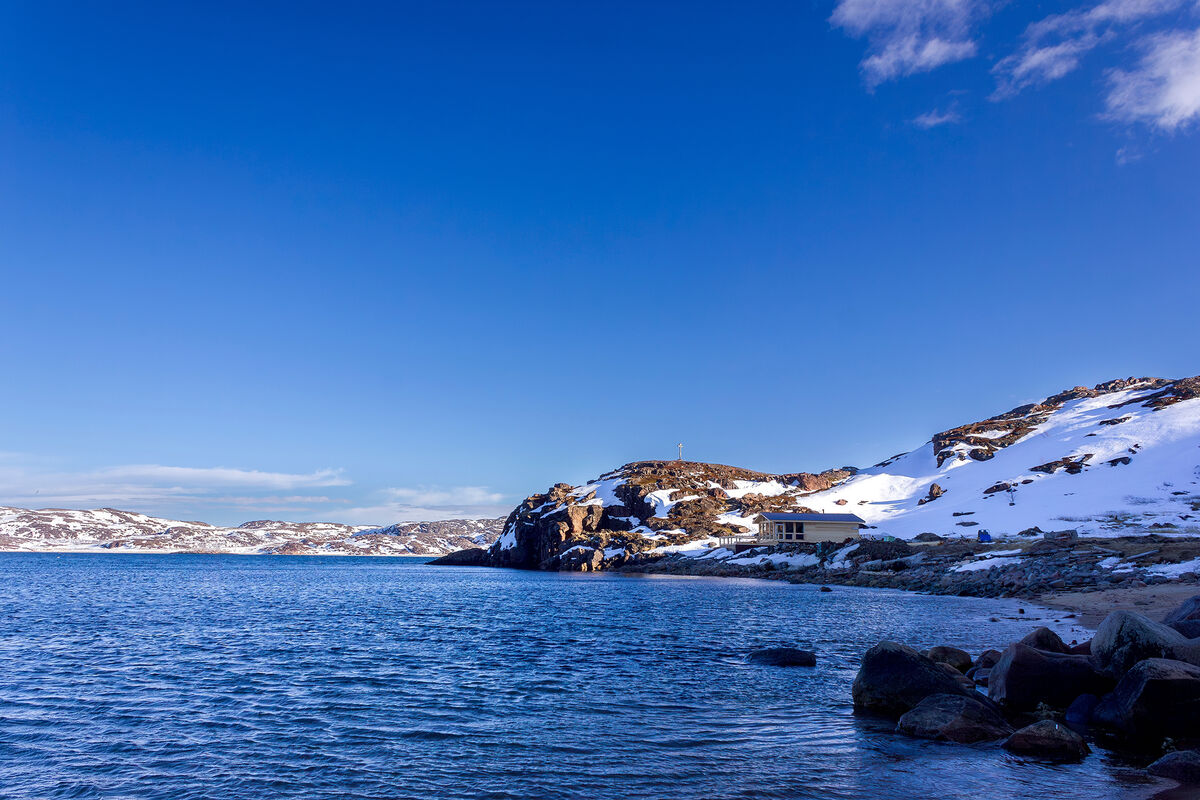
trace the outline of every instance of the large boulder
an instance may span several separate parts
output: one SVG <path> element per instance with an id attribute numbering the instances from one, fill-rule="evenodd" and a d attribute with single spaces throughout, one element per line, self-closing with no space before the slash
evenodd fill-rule
<path id="1" fill-rule="evenodd" d="M 926 653 L 930 659 L 936 662 L 947 664 L 962 673 L 966 673 L 971 667 L 973 662 L 968 653 L 958 648 L 947 646 L 934 646 Z"/>
<path id="2" fill-rule="evenodd" d="M 1071 654 L 1071 649 L 1053 630 L 1043 626 L 1037 628 L 1019 641 L 1021 643 L 1042 651 L 1063 654 Z"/>
<path id="3" fill-rule="evenodd" d="M 1200 637 L 1200 594 L 1188 599 L 1164 618 L 1163 622 L 1188 638 L 1195 638 Z"/>
<path id="4" fill-rule="evenodd" d="M 1184 784 L 1200 784 L 1200 752 L 1193 750 L 1182 750 L 1168 753 L 1147 767 L 1147 772 L 1152 775 L 1177 781 Z"/>
<path id="5" fill-rule="evenodd" d="M 1054 708 L 1065 709 L 1081 694 L 1103 695 L 1112 688 L 1114 681 L 1096 670 L 1087 656 L 1046 652 L 1021 643 L 1015 643 L 1007 649 L 988 675 L 989 697 L 1008 709 L 1016 711 L 1034 711 L 1042 702 Z"/>
<path id="6" fill-rule="evenodd" d="M 788 647 L 774 647 L 754 650 L 746 656 L 749 663 L 768 666 L 792 667 L 794 666 L 811 667 L 816 665 L 816 656 L 814 652 Z"/>
<path id="7" fill-rule="evenodd" d="M 894 717 L 898 717 L 913 708 L 928 696 L 938 694 L 968 696 L 974 693 L 938 664 L 908 646 L 884 640 L 872 648 L 864 655 L 861 666 L 852 687 L 852 696 L 856 710 Z"/>
<path id="8" fill-rule="evenodd" d="M 1082 737 L 1071 729 L 1052 720 L 1042 720 L 1015 732 L 1004 742 L 1003 747 L 1015 754 L 1038 760 L 1069 762 L 1082 760 L 1091 751 Z"/>
<path id="9" fill-rule="evenodd" d="M 1010 735 L 1014 731 L 993 706 L 980 698 L 961 695 L 938 694 L 928 696 L 899 719 L 897 730 L 915 737 L 962 743 L 996 740 Z"/>
<path id="10" fill-rule="evenodd" d="M 1200 667 L 1179 661 L 1153 658 L 1138 663 L 1124 675 L 1111 694 L 1105 696 L 1092 712 L 1092 722 L 1114 730 L 1136 744 L 1157 745 L 1164 737 L 1181 738 L 1200 738 Z"/>
<path id="11" fill-rule="evenodd" d="M 1098 669 L 1116 679 L 1120 678 L 1137 663 L 1152 658 L 1176 660 L 1192 664 L 1200 664 L 1200 642 L 1194 642 L 1166 624 L 1155 622 L 1142 615 L 1128 611 L 1111 612 L 1101 624 L 1091 644 L 1091 657 Z"/>

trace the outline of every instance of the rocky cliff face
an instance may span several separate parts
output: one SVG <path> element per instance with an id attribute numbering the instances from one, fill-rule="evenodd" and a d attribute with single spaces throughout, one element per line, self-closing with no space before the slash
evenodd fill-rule
<path id="1" fill-rule="evenodd" d="M 325 523 L 301 523 L 267 520 L 252 521 L 232 528 L 158 518 L 114 509 L 77 510 L 61 509 L 27 509 L 0 507 L 0 551 L 80 551 L 225 553 L 299 555 L 439 555 L 468 547 L 486 547 L 497 539 L 503 520 L 453 520 L 436 522 L 402 523 L 382 528 Z"/>
<path id="2" fill-rule="evenodd" d="M 529 496 L 506 518 L 501 538 L 490 548 L 488 561 L 493 565 L 531 569 L 592 570 L 615 566 L 637 555 L 671 552 L 699 541 L 709 541 L 722 534 L 749 532 L 753 527 L 752 518 L 761 511 L 805 511 L 804 495 L 829 488 L 853 474 L 852 468 L 833 470 L 818 474 L 800 473 L 773 475 L 730 466 L 682 461 L 645 461 L 631 463 L 584 485 L 557 484 L 545 493 Z"/>

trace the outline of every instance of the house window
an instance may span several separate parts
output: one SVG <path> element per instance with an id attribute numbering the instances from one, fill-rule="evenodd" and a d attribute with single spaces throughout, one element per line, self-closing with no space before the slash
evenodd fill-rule
<path id="1" fill-rule="evenodd" d="M 784 525 L 781 523 L 777 523 L 775 527 L 777 535 L 783 533 L 784 529 Z"/>

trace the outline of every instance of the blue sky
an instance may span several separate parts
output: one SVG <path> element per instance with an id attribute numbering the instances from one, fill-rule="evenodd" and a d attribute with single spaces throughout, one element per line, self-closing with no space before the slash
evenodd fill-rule
<path id="1" fill-rule="evenodd" d="M 499 512 L 556 481 L 578 482 L 629 460 L 671 457 L 682 440 L 688 457 L 781 472 L 869 464 L 927 441 L 931 433 L 1068 387 L 1120 376 L 1198 374 L 1196 300 L 1200 292 L 1200 6 L 1175 0 L 1027 4 L 958 0 L 842 0 L 793 3 L 607 3 L 269 4 L 8 4 L 0 30 L 0 341 L 5 389 L 0 394 L 0 505 L 121 508 L 230 524 L 261 517 L 370 523 Z"/>

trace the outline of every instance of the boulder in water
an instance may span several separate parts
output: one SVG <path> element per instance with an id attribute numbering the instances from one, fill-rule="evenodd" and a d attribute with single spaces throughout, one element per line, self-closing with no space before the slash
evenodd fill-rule
<path id="1" fill-rule="evenodd" d="M 1034 711 L 1042 702 L 1054 708 L 1065 709 L 1081 694 L 1103 695 L 1111 689 L 1115 682 L 1097 671 L 1087 656 L 1046 652 L 1020 643 L 1015 643 L 1009 647 L 989 673 L 989 697 L 1012 711 Z"/>
<path id="2" fill-rule="evenodd" d="M 1173 751 L 1154 762 L 1147 768 L 1147 772 L 1152 775 L 1177 781 L 1184 784 L 1200 784 L 1200 753 L 1194 750 Z"/>
<path id="3" fill-rule="evenodd" d="M 1164 737 L 1183 738 L 1200 738 L 1200 667 L 1179 661 L 1153 658 L 1138 663 L 1124 675 L 1111 694 L 1104 697 L 1091 714 L 1093 722 L 1112 729 L 1135 743 L 1150 746 L 1159 744 Z"/>
<path id="4" fill-rule="evenodd" d="M 1080 761 L 1091 752 L 1081 736 L 1071 729 L 1052 720 L 1042 720 L 1015 732 L 1004 742 L 1003 747 L 1015 754 L 1038 760 L 1062 762 Z"/>
<path id="5" fill-rule="evenodd" d="M 973 695 L 972 690 L 966 687 L 945 669 L 912 648 L 895 642 L 882 641 L 865 654 L 852 688 L 852 693 L 855 709 L 897 718 L 914 707 L 927 697 L 934 694 Z"/>
<path id="6" fill-rule="evenodd" d="M 1167 659 L 1200 665 L 1200 642 L 1193 642 L 1173 628 L 1130 611 L 1116 611 L 1108 615 L 1099 627 L 1091 645 L 1091 656 L 1098 669 L 1116 679 L 1120 678 L 1136 664 L 1147 659 Z"/>
<path id="7" fill-rule="evenodd" d="M 1014 730 L 1003 718 L 994 705 L 981 698 L 962 695 L 937 694 L 929 696 L 899 718 L 897 730 L 915 737 L 962 743 L 996 740 L 1010 735 Z"/>
<path id="8" fill-rule="evenodd" d="M 793 667 L 795 666 L 811 667 L 816 665 L 816 656 L 814 652 L 788 647 L 774 647 L 754 650 L 748 654 L 747 659 L 748 663 L 770 666 Z"/>

